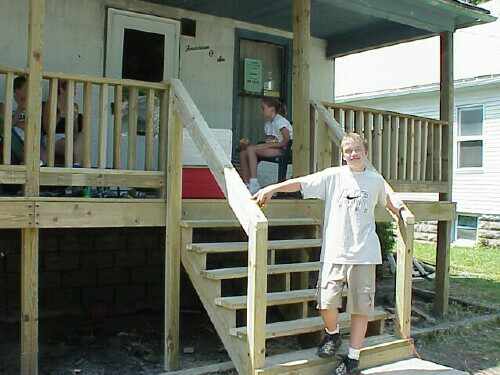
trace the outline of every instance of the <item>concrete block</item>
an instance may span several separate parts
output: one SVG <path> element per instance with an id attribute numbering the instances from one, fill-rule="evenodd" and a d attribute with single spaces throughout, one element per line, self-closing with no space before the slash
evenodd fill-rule
<path id="1" fill-rule="evenodd" d="M 123 268 L 111 268 L 109 269 L 104 269 L 98 270 L 98 274 L 97 285 L 100 287 L 104 286 L 108 286 L 128 284 L 130 280 L 130 273 L 129 269 Z"/>
<path id="2" fill-rule="evenodd" d="M 78 270 L 70 271 L 66 271 L 62 272 L 61 281 L 62 287 L 84 287 L 97 286 L 97 270 L 80 269 Z"/>

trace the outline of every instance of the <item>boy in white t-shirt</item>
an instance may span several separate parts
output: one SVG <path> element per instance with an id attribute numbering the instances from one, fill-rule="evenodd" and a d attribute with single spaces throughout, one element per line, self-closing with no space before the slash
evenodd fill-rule
<path id="1" fill-rule="evenodd" d="M 318 356 L 323 357 L 333 357 L 341 343 L 338 321 L 338 310 L 341 306 L 343 285 L 348 285 L 348 299 L 347 310 L 351 315 L 351 335 L 348 355 L 342 359 L 335 371 L 336 375 L 355 374 L 358 370 L 359 355 L 367 329 L 368 315 L 374 310 L 375 278 L 375 265 L 382 263 L 379 239 L 376 234 L 374 211 L 377 204 L 384 206 L 394 214 L 399 216 L 404 205 L 393 196 L 389 196 L 383 177 L 374 170 L 367 169 L 366 143 L 359 134 L 352 133 L 345 135 L 341 145 L 346 166 L 329 168 L 319 172 L 266 187 L 253 196 L 259 205 L 265 205 L 272 197 L 274 193 L 302 191 L 304 198 L 317 198 L 325 201 L 325 217 L 321 255 L 321 266 L 317 288 L 317 306 L 325 323 L 325 335 L 318 349 Z"/>

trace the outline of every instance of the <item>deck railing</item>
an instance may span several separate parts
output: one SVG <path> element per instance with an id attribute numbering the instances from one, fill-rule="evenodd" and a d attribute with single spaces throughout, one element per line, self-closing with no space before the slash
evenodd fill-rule
<path id="1" fill-rule="evenodd" d="M 40 168 L 40 185 L 57 186 L 113 186 L 136 187 L 163 189 L 167 141 L 169 84 L 165 82 L 157 83 L 45 72 L 43 76 L 44 83 L 48 89 L 48 97 L 43 106 L 43 116 L 48 123 L 48 127 L 42 137 L 42 129 L 37 129 L 46 155 L 46 164 Z M 4 75 L 5 87 L 2 136 L 3 140 L 3 149 L 0 167 L 0 183 L 10 183 L 23 184 L 26 180 L 26 170 L 22 162 L 14 166 L 11 158 L 12 146 L 12 136 L 13 84 L 15 76 L 26 75 L 25 70 L 0 67 L 0 80 Z M 56 153 L 56 128 L 60 119 L 58 111 L 64 112 L 64 124 L 74 124 L 81 123 L 81 133 L 78 126 L 64 126 L 64 146 L 63 155 Z M 139 101 L 145 102 L 144 121 L 139 121 Z M 122 120 L 124 116 L 128 117 L 126 125 Z M 75 104 L 81 102 L 77 113 Z M 60 91 L 60 84 L 64 84 L 64 91 Z M 81 97 L 75 93 L 82 92 Z M 77 119 L 81 112 L 81 120 Z M 143 125 L 139 130 L 138 124 Z M 94 141 L 97 147 L 93 147 Z"/>
<path id="2" fill-rule="evenodd" d="M 447 192 L 447 177 L 448 149 L 447 136 L 449 132 L 449 126 L 446 122 L 433 119 L 392 112 L 332 103 L 322 103 L 345 132 L 355 132 L 363 136 L 368 144 L 368 158 L 376 169 L 391 183 L 397 191 L 428 192 Z M 341 157 L 339 148 L 334 144 L 326 147 L 331 147 L 333 165 L 341 165 Z M 315 159 L 318 160 L 318 153 L 324 152 L 325 145 L 321 146 L 322 139 L 320 133 L 315 138 Z"/>

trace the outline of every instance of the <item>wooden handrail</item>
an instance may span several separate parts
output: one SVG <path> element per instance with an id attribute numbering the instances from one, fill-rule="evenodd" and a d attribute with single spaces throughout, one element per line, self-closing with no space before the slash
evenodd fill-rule
<path id="1" fill-rule="evenodd" d="M 411 300 L 412 264 L 415 216 L 403 202 L 404 211 L 402 209 L 400 218 L 394 217 L 397 223 L 398 239 L 397 256 L 396 295 L 396 322 L 400 335 L 404 338 L 410 338 Z M 319 101 L 312 101 L 311 104 L 313 108 L 327 127 L 330 138 L 336 145 L 340 147 L 341 141 L 346 133 L 341 126 L 327 109 Z M 386 189 L 390 195 L 394 194 L 394 191 L 384 178 Z M 368 159 L 368 169 L 376 170 Z"/>
<path id="2" fill-rule="evenodd" d="M 176 114 L 181 120 L 184 128 L 186 128 L 196 146 L 206 161 L 219 186 L 226 196 L 229 205 L 249 238 L 248 251 L 248 266 L 247 319 L 250 366 L 249 373 L 254 373 L 256 369 L 263 367 L 265 360 L 265 331 L 267 303 L 266 299 L 267 283 L 267 254 L 268 222 L 263 212 L 252 199 L 248 190 L 236 170 L 218 142 L 217 142 L 205 120 L 180 80 L 171 79 L 171 86 Z"/>

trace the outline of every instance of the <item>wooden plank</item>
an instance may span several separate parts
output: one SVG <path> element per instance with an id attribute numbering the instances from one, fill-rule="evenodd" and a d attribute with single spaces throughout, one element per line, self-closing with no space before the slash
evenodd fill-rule
<path id="1" fill-rule="evenodd" d="M 422 122 L 421 127 L 421 166 L 420 179 L 424 182 L 426 178 L 427 164 L 427 158 L 428 136 L 428 122 Z"/>
<path id="2" fill-rule="evenodd" d="M 237 227 L 241 225 L 237 219 L 191 219 L 189 220 L 183 220 L 182 226 L 186 227 L 199 228 L 208 228 Z M 272 219 L 272 218 L 268 220 L 270 226 L 302 226 L 319 225 L 320 223 L 317 219 L 311 218 L 280 218 Z"/>
<path id="3" fill-rule="evenodd" d="M 442 127 L 439 123 L 434 125 L 433 154 L 433 181 L 442 181 Z"/>
<path id="4" fill-rule="evenodd" d="M 136 157 L 137 143 L 137 131 L 138 109 L 138 89 L 135 87 L 129 87 L 128 108 L 128 155 L 127 168 L 132 170 L 136 169 L 136 165 L 137 161 Z"/>
<path id="5" fill-rule="evenodd" d="M 340 145 L 335 143 L 336 142 L 332 142 L 332 166 L 341 166 L 342 164 L 342 151 Z M 332 111 L 329 113 L 333 114 L 340 127 L 344 128 L 345 124 L 345 114 L 343 110 L 339 109 L 339 110 Z"/>
<path id="6" fill-rule="evenodd" d="M 387 179 L 391 179 L 391 156 L 393 152 L 391 143 L 392 137 L 392 130 L 391 126 L 392 118 L 391 116 L 384 116 L 383 121 L 383 137 L 382 141 L 383 147 L 382 145 L 383 150 L 382 159 L 382 175 Z"/>
<path id="7" fill-rule="evenodd" d="M 364 125 L 365 121 L 364 120 L 364 112 L 362 111 L 356 111 L 355 114 L 355 132 L 360 135 L 363 136 L 364 134 Z"/>
<path id="8" fill-rule="evenodd" d="M 9 66 L 0 65 L 0 73 L 5 74 L 12 73 L 15 75 L 25 75 L 29 73 L 29 70 L 27 69 L 15 67 L 7 67 Z"/>
<path id="9" fill-rule="evenodd" d="M 447 122 L 425 117 L 411 115 L 398 112 L 382 110 L 371 108 L 359 106 L 355 106 L 342 103 L 333 103 L 322 101 L 321 104 L 327 108 L 336 110 L 341 109 L 346 111 L 351 110 L 357 111 L 361 110 L 365 112 L 369 112 L 374 114 L 380 114 L 390 116 L 394 116 L 405 117 L 409 119 L 424 121 L 433 121 L 437 123 L 443 124 L 447 124 Z"/>
<path id="10" fill-rule="evenodd" d="M 453 33 L 449 32 L 444 32 L 440 34 L 440 120 L 445 121 L 448 125 L 443 129 L 442 138 L 442 180 L 448 182 L 448 192 L 439 194 L 439 200 L 452 201 L 453 165 L 453 142 L 454 106 L 454 79 L 453 66 L 454 62 L 453 49 Z M 434 311 L 437 316 L 445 316 L 448 312 L 449 282 L 450 249 L 451 237 L 451 222 L 438 221 L 437 238 L 436 265 L 436 272 L 435 285 L 436 297 L 434 301 Z"/>
<path id="11" fill-rule="evenodd" d="M 66 102 L 66 110 L 65 143 L 65 166 L 69 168 L 73 167 L 73 153 L 74 131 L 74 115 L 75 117 L 74 108 L 74 97 L 75 85 L 74 81 L 67 81 Z"/>
<path id="12" fill-rule="evenodd" d="M 248 250 L 248 242 L 220 242 L 218 243 L 195 243 L 188 245 L 188 250 L 194 251 L 200 253 L 220 253 L 243 252 Z M 288 250 L 293 249 L 316 248 L 321 246 L 322 239 L 313 239 L 283 240 L 274 240 L 268 241 L 268 250 Z"/>
<path id="13" fill-rule="evenodd" d="M 55 137 L 57 121 L 57 113 L 58 91 L 58 79 L 55 78 L 50 80 L 50 86 L 49 99 L 48 110 L 49 112 L 48 117 L 49 127 L 47 137 L 47 146 L 46 144 L 48 163 L 46 164 L 50 167 L 54 167 L 55 163 Z"/>
<path id="14" fill-rule="evenodd" d="M 24 148 L 24 160 L 26 167 L 26 183 L 24 186 L 24 192 L 26 196 L 38 196 L 39 192 L 40 153 L 41 133 L 42 77 L 43 65 L 42 61 L 43 51 L 43 28 L 45 13 L 45 0 L 29 0 L 28 31 L 28 44 L 27 63 L 29 74 L 27 84 L 27 97 L 26 122 Z M 38 368 L 32 363 L 30 369 L 25 368 L 27 374 L 36 373 Z"/>
<path id="15" fill-rule="evenodd" d="M 35 226 L 34 219 L 34 203 L 30 201 L 17 201 L 5 198 L 0 200 L 0 229 L 19 228 L 27 228 Z"/>
<path id="16" fill-rule="evenodd" d="M 84 228 L 123 227 L 165 227 L 165 212 L 166 206 L 164 200 L 136 200 L 130 199 L 115 200 L 111 202 L 101 199 L 87 199 L 77 200 L 57 199 L 49 201 L 37 201 L 36 213 L 38 220 L 37 226 L 41 228 L 71 228 L 80 227 Z"/>
<path id="17" fill-rule="evenodd" d="M 38 374 L 38 286 L 39 230 L 34 228 L 21 229 L 21 328 L 21 374 Z"/>
<path id="18" fill-rule="evenodd" d="M 418 181 L 419 180 L 421 180 L 421 169 L 422 165 L 421 161 L 422 152 L 421 154 L 422 144 L 422 143 L 421 121 L 417 121 L 414 123 L 415 131 L 415 136 L 414 159 L 414 179 Z"/>
<path id="19" fill-rule="evenodd" d="M 164 183 L 164 173 L 155 171 L 141 171 L 123 170 L 75 168 L 54 168 L 48 167 L 42 169 L 40 178 L 42 185 L 53 186 L 107 186 L 111 187 L 115 186 L 153 188 L 161 188 Z"/>
<path id="20" fill-rule="evenodd" d="M 276 355 L 268 358 L 265 368 L 259 369 L 255 374 L 262 375 L 294 374 L 309 375 L 324 375 L 331 374 L 334 370 L 337 363 L 329 358 L 323 358 L 317 357 L 317 348 L 312 348 L 293 352 Z M 412 357 L 412 340 L 398 340 L 396 337 L 388 335 L 381 336 L 369 337 L 365 339 L 365 344 L 360 353 L 360 368 L 362 369 L 393 362 L 402 359 Z M 348 343 L 346 340 L 339 349 L 337 355 L 343 355 L 347 354 L 348 348 Z"/>
<path id="21" fill-rule="evenodd" d="M 419 181 L 411 182 L 413 181 L 391 180 L 387 180 L 396 191 L 401 192 L 427 193 L 437 193 L 446 192 L 448 188 L 446 183 L 441 182 Z"/>
<path id="22" fill-rule="evenodd" d="M 12 123 L 13 101 L 13 87 L 14 75 L 12 72 L 8 72 L 5 79 L 4 103 L 3 122 L 3 154 L 2 163 L 6 165 L 11 164 L 11 149 Z"/>
<path id="23" fill-rule="evenodd" d="M 152 89 L 161 90 L 165 88 L 165 84 L 145 81 L 132 80 L 128 79 L 116 79 L 105 77 L 100 77 L 94 76 L 73 74 L 54 72 L 43 72 L 43 78 L 48 79 L 53 78 L 57 78 L 61 80 L 70 80 L 75 82 L 79 82 L 97 84 L 106 84 L 114 86 L 125 86 L 134 88 L 139 89 Z"/>
<path id="24" fill-rule="evenodd" d="M 391 122 L 391 151 L 390 158 L 391 162 L 390 173 L 390 178 L 396 180 L 400 177 L 398 176 L 399 142 L 399 135 L 400 117 L 392 117 Z"/>
<path id="25" fill-rule="evenodd" d="M 293 59 L 292 98 L 293 102 L 292 106 L 293 112 L 292 117 L 295 125 L 294 130 L 293 163 L 293 172 L 294 176 L 301 176 L 309 173 L 310 159 L 310 130 L 308 125 L 310 117 L 309 110 L 310 89 L 311 43 L 311 0 L 293 0 L 292 24 L 293 26 Z"/>
<path id="26" fill-rule="evenodd" d="M 267 275 L 274 275 L 290 273 L 295 273 L 315 271 L 319 271 L 320 267 L 320 262 L 305 262 L 303 263 L 275 264 L 267 265 Z M 229 268 L 225 268 L 201 271 L 202 275 L 203 276 L 209 279 L 220 280 L 237 279 L 246 278 L 248 275 L 248 267 L 231 267 Z"/>
<path id="27" fill-rule="evenodd" d="M 172 370 L 176 369 L 180 366 L 179 349 L 179 326 L 180 304 L 180 283 L 181 229 L 180 225 L 182 214 L 182 158 L 183 136 L 183 125 L 180 117 L 176 116 L 173 122 L 170 126 L 168 140 L 168 148 L 169 152 L 167 162 L 166 176 L 167 186 L 167 199 L 168 203 L 166 215 L 165 276 L 165 369 Z"/>
<path id="28" fill-rule="evenodd" d="M 427 149 L 427 153 L 426 174 L 425 179 L 431 181 L 433 181 L 434 171 L 433 173 L 434 166 L 433 162 L 434 156 L 434 141 L 435 125 L 432 123 L 428 123 L 428 132 Z"/>
<path id="29" fill-rule="evenodd" d="M 160 113 L 159 136 L 159 149 L 158 170 L 163 171 L 166 169 L 167 151 L 168 124 L 171 123 L 170 118 L 173 117 L 173 95 L 171 94 L 171 90 L 162 90 L 160 93 Z"/>
<path id="30" fill-rule="evenodd" d="M 92 121 L 91 123 L 92 115 L 92 82 L 84 82 L 83 103 L 84 107 L 83 118 L 82 134 L 83 138 L 83 151 L 82 166 L 85 168 L 91 168 L 92 157 L 91 153 L 92 147 Z"/>
<path id="31" fill-rule="evenodd" d="M 400 180 L 407 180 L 407 163 L 408 141 L 408 118 L 401 118 L 399 126 L 399 145 L 398 150 L 399 160 L 398 164 L 399 164 L 398 176 Z"/>
<path id="32" fill-rule="evenodd" d="M 306 289 L 304 290 L 297 290 L 282 292 L 267 293 L 266 299 L 263 296 L 262 300 L 265 301 L 267 306 L 274 306 L 281 305 L 298 303 L 315 300 L 316 296 L 316 289 Z M 236 296 L 232 297 L 221 297 L 215 300 L 215 305 L 234 310 L 244 309 L 248 307 L 248 303 L 247 296 Z"/>
<path id="33" fill-rule="evenodd" d="M 411 304 L 412 282 L 413 258 L 414 228 L 413 224 L 405 224 L 400 219 L 398 226 L 397 249 L 396 282 L 396 317 L 395 322 L 396 328 L 402 338 L 410 338 L 411 324 Z"/>
<path id="34" fill-rule="evenodd" d="M 374 163 L 373 164 L 376 170 L 382 173 L 382 163 L 383 159 L 382 154 L 382 134 L 383 118 L 382 114 L 376 114 L 374 118 L 374 147 L 373 145 L 374 151 L 373 159 Z"/>
<path id="35" fill-rule="evenodd" d="M 26 170 L 26 166 L 22 165 L 0 165 L 0 184 L 22 184 L 26 183 L 26 177 L 27 173 Z"/>
<path id="36" fill-rule="evenodd" d="M 368 158 L 372 163 L 373 161 L 373 132 L 374 120 L 373 113 L 369 112 L 371 113 L 366 113 L 364 117 L 365 118 L 364 131 L 364 137 L 367 143 L 368 147 Z"/>
<path id="37" fill-rule="evenodd" d="M 121 169 L 121 142 L 122 122 L 123 94 L 122 85 L 115 86 L 114 99 L 114 103 L 113 107 L 114 111 L 114 118 L 113 141 L 113 169 Z"/>
<path id="38" fill-rule="evenodd" d="M 324 330 L 325 326 L 323 319 L 320 317 L 312 317 L 306 318 L 271 323 L 266 325 L 266 339 L 276 338 L 281 337 L 292 336 Z M 338 320 L 341 331 L 346 332 L 351 326 L 350 314 L 344 312 L 339 314 Z M 378 320 L 382 320 L 386 318 L 387 314 L 382 308 L 376 308 L 374 312 L 368 315 L 368 321 L 371 322 Z M 237 336 L 242 338 L 246 337 L 247 327 L 239 327 L 231 330 L 231 335 Z"/>
<path id="39" fill-rule="evenodd" d="M 318 121 L 317 114 L 314 108 L 311 108 L 311 114 L 312 120 L 316 130 L 315 133 L 316 143 L 315 141 L 316 147 L 317 161 L 315 171 L 319 171 L 332 166 L 332 143 L 329 136 L 327 127 L 323 121 Z"/>
<path id="40" fill-rule="evenodd" d="M 99 149 L 98 156 L 98 167 L 102 169 L 107 168 L 107 146 L 108 124 L 108 119 L 109 103 L 108 94 L 109 88 L 107 84 L 103 84 L 100 86 L 99 117 L 99 138 L 98 145 Z"/>
<path id="41" fill-rule="evenodd" d="M 355 128 L 354 121 L 355 123 L 355 114 L 354 110 L 347 110 L 346 113 L 346 121 L 345 119 L 346 125 L 345 123 L 346 129 L 346 133 L 350 133 L 354 132 Z"/>
<path id="42" fill-rule="evenodd" d="M 154 164 L 154 122 L 155 92 L 153 89 L 149 89 L 147 95 L 147 105 L 146 118 L 145 141 L 145 169 L 149 171 L 153 170 Z"/>
<path id="43" fill-rule="evenodd" d="M 267 305 L 267 254 L 268 226 L 267 222 L 259 222 L 251 225 L 255 226 L 250 232 L 248 242 L 248 254 L 247 305 L 247 324 L 249 328 L 247 332 L 247 340 L 249 348 L 249 367 L 254 370 L 263 367 L 265 362 L 266 340 L 265 332 Z"/>
<path id="44" fill-rule="evenodd" d="M 407 172 L 408 180 L 413 181 L 415 180 L 415 170 L 414 166 L 415 158 L 415 122 L 412 118 L 409 123 L 409 136 L 408 151 L 407 168 Z"/>

